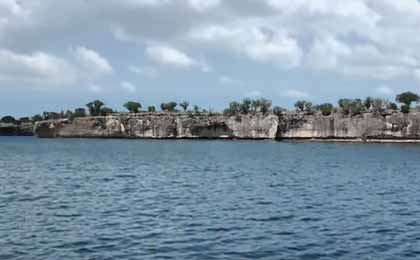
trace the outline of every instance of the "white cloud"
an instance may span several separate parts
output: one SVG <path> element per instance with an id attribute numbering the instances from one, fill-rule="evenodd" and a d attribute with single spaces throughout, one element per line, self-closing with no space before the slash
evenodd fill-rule
<path id="1" fill-rule="evenodd" d="M 118 2 L 135 6 L 144 6 L 155 7 L 159 7 L 170 3 L 170 0 L 118 0 Z"/>
<path id="2" fill-rule="evenodd" d="M 189 37 L 193 40 L 199 41 L 213 45 L 218 45 L 225 48 L 231 49 L 238 53 L 242 54 L 253 60 L 261 62 L 272 62 L 286 68 L 296 67 L 300 65 L 303 53 L 296 40 L 285 31 L 260 25 L 255 21 L 243 21 L 245 22 L 236 23 L 224 26 L 216 24 L 196 28 L 189 32 Z"/>
<path id="3" fill-rule="evenodd" d="M 196 10 L 201 12 L 206 10 L 211 9 L 217 6 L 221 3 L 221 0 L 188 0 L 189 3 L 192 8 Z"/>
<path id="4" fill-rule="evenodd" d="M 134 93 L 138 90 L 137 89 L 134 85 L 133 83 L 126 81 L 122 82 L 121 85 L 122 89 L 129 93 Z"/>
<path id="5" fill-rule="evenodd" d="M 128 70 L 131 72 L 141 76 L 144 76 L 150 78 L 157 78 L 159 74 L 158 75 L 158 71 L 154 68 L 149 66 L 142 67 L 138 66 L 131 65 L 133 66 L 129 66 Z"/>
<path id="6" fill-rule="evenodd" d="M 47 87 L 43 85 L 62 85 L 72 83 L 77 79 L 77 73 L 70 63 L 63 59 L 43 52 L 35 52 L 31 54 L 24 54 L 16 53 L 10 50 L 0 49 L 0 81 L 19 82 L 29 84 L 27 83 L 33 84 L 39 87 Z"/>
<path id="7" fill-rule="evenodd" d="M 171 66 L 181 68 L 188 68 L 192 67 L 196 65 L 196 61 L 194 60 L 184 53 L 176 49 L 171 47 L 161 46 L 150 46 L 146 48 L 146 55 L 153 61 L 158 64 Z"/>
<path id="8" fill-rule="evenodd" d="M 77 60 L 81 65 L 87 69 L 92 70 L 99 73 L 103 73 L 107 74 L 112 72 L 114 70 L 113 69 L 107 59 L 105 58 L 95 51 L 84 47 L 78 47 L 74 50 L 74 54 Z"/>
<path id="9" fill-rule="evenodd" d="M 104 89 L 100 86 L 95 84 L 91 84 L 88 86 L 88 90 L 91 92 L 96 93 L 100 93 L 104 91 Z"/>
<path id="10" fill-rule="evenodd" d="M 305 92 L 295 89 L 288 89 L 288 90 L 281 92 L 281 95 L 286 97 L 295 98 L 308 98 L 309 96 L 309 94 Z"/>
<path id="11" fill-rule="evenodd" d="M 231 77 L 229 76 L 223 75 L 219 77 L 219 81 L 221 84 L 228 85 L 241 84 L 241 81 L 238 80 Z"/>

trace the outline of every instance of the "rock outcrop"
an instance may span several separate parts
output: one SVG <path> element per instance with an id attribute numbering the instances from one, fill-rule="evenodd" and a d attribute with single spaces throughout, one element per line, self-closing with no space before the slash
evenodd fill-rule
<path id="1" fill-rule="evenodd" d="M 118 138 L 144 138 L 167 139 L 181 139 L 186 138 L 193 139 L 197 138 L 208 139 L 276 139 L 279 122 L 277 116 L 273 114 L 266 114 L 225 116 L 221 114 L 167 113 L 140 113 L 138 114 L 116 114 L 104 117 L 92 117 L 76 118 L 71 122 L 67 120 L 46 121 L 37 123 L 35 129 L 35 134 L 40 137 L 75 137 Z"/>
<path id="2" fill-rule="evenodd" d="M 17 124 L 11 123 L 0 123 L 0 136 L 33 136 L 33 126 L 35 126 L 31 123 L 21 123 Z"/>
<path id="3" fill-rule="evenodd" d="M 246 139 L 311 140 L 338 140 L 361 141 L 407 141 L 420 142 L 420 112 L 405 114 L 395 112 L 387 115 L 383 115 L 372 113 L 366 113 L 355 116 L 345 116 L 338 113 L 330 116 L 314 115 L 299 113 L 284 113 L 278 116 L 273 114 L 253 114 L 228 116 L 223 114 L 165 113 L 116 114 L 104 117 L 91 117 L 77 118 L 72 121 L 66 119 L 38 122 L 35 126 L 35 134 L 40 137 L 62 137 L 69 138 L 73 137 L 86 138 L 142 138 L 165 139 Z"/>
<path id="4" fill-rule="evenodd" d="M 378 140 L 396 140 L 420 140 L 420 113 L 414 112 L 409 114 L 395 113 L 383 116 L 379 114 L 371 113 L 365 113 L 361 115 L 353 116 L 344 116 L 338 113 L 330 116 L 312 115 L 307 115 L 296 113 L 291 113 L 282 115 L 279 120 L 280 124 L 277 139 L 338 139 L 361 140 L 373 141 Z"/>

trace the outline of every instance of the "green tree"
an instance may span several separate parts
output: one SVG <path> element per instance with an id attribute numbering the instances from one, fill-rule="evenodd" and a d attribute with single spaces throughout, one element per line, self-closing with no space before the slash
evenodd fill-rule
<path id="1" fill-rule="evenodd" d="M 184 112 L 187 111 L 190 104 L 188 101 L 184 101 L 180 103 L 180 106 L 183 108 Z"/>
<path id="2" fill-rule="evenodd" d="M 11 123 L 16 124 L 17 122 L 17 120 L 12 116 L 4 116 L 0 121 L 4 123 Z"/>
<path id="3" fill-rule="evenodd" d="M 86 110 L 83 108 L 76 108 L 73 115 L 74 118 L 85 117 L 86 117 Z"/>
<path id="4" fill-rule="evenodd" d="M 328 103 L 323 103 L 325 104 L 320 104 L 318 107 L 319 110 L 321 111 L 322 115 L 327 116 L 331 115 L 334 107 L 333 106 L 332 104 Z"/>
<path id="5" fill-rule="evenodd" d="M 405 114 L 408 114 L 410 111 L 410 106 L 409 106 L 405 104 L 404 103 L 401 107 L 401 112 Z"/>
<path id="6" fill-rule="evenodd" d="M 261 100 L 260 98 L 261 107 L 260 111 L 264 114 L 268 113 L 271 109 L 272 105 L 272 101 L 267 99 L 262 98 Z"/>
<path id="7" fill-rule="evenodd" d="M 139 112 L 142 107 L 140 103 L 139 102 L 129 101 L 124 104 L 124 107 L 131 113 L 139 113 Z"/>
<path id="8" fill-rule="evenodd" d="M 170 112 L 174 112 L 177 105 L 177 103 L 175 102 L 171 102 L 167 103 L 162 103 L 161 106 L 161 110 L 163 111 Z"/>
<path id="9" fill-rule="evenodd" d="M 372 97 L 368 97 L 364 100 L 363 104 L 368 111 L 371 107 L 373 102 L 373 98 Z"/>
<path id="10" fill-rule="evenodd" d="M 31 121 L 32 120 L 28 117 L 21 117 L 18 121 L 22 123 L 30 123 Z"/>
<path id="11" fill-rule="evenodd" d="M 299 111 L 304 112 L 308 112 L 312 111 L 313 107 L 312 103 L 307 101 L 302 100 L 298 100 L 300 101 L 297 101 L 294 105 L 298 112 Z"/>
<path id="12" fill-rule="evenodd" d="M 275 106 L 273 109 L 273 113 L 277 115 L 281 115 L 282 113 L 286 111 L 286 109 L 279 106 Z"/>
<path id="13" fill-rule="evenodd" d="M 155 106 L 149 106 L 148 108 L 148 112 L 155 112 L 156 110 Z"/>
<path id="14" fill-rule="evenodd" d="M 194 113 L 199 113 L 200 111 L 200 110 L 199 106 L 195 105 L 194 104 L 193 109 Z"/>
<path id="15" fill-rule="evenodd" d="M 410 109 L 412 103 L 414 102 L 418 103 L 420 99 L 418 95 L 412 92 L 405 92 L 396 96 L 396 101 L 405 105 L 404 107 L 404 111 L 402 110 L 403 113 L 408 110 L 407 114 L 408 113 Z M 403 106 L 400 107 L 403 108 Z"/>
<path id="16" fill-rule="evenodd" d="M 87 106 L 89 110 L 89 114 L 92 116 L 96 116 L 100 115 L 102 106 L 104 106 L 104 103 L 102 101 L 98 100 L 95 100 L 85 105 Z"/>
<path id="17" fill-rule="evenodd" d="M 240 112 L 244 114 L 250 113 L 251 109 L 252 100 L 248 98 L 247 98 L 245 99 L 244 99 L 240 105 Z"/>
<path id="18" fill-rule="evenodd" d="M 229 108 L 225 109 L 224 113 L 229 114 L 236 114 L 241 112 L 241 104 L 235 101 L 229 104 Z"/>
<path id="19" fill-rule="evenodd" d="M 394 110 L 398 110 L 398 107 L 396 103 L 392 102 L 390 102 L 389 105 L 389 109 Z"/>
<path id="20" fill-rule="evenodd" d="M 110 108 L 106 107 L 102 107 L 100 113 L 101 116 L 107 116 L 112 114 L 113 112 L 114 111 Z"/>
<path id="21" fill-rule="evenodd" d="M 37 114 L 32 117 L 32 121 L 35 122 L 42 121 L 43 119 L 43 117 L 41 115 Z"/>

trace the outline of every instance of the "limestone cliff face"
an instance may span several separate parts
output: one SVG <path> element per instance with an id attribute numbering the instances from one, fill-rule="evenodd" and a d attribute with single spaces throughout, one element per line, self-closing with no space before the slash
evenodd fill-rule
<path id="1" fill-rule="evenodd" d="M 87 138 L 91 137 L 104 138 L 143 138 L 166 139 L 198 138 L 221 139 L 277 139 L 281 140 L 288 139 L 331 139 L 377 141 L 385 140 L 396 141 L 412 140 L 420 142 L 420 113 L 416 112 L 405 114 L 395 112 L 384 116 L 372 113 L 366 113 L 352 117 L 343 115 L 338 113 L 330 116 L 310 115 L 299 113 L 285 113 L 279 116 L 272 114 L 237 115 L 231 116 L 216 114 L 172 113 L 150 113 L 128 114 L 117 114 L 105 117 L 92 117 L 78 118 L 72 121 L 66 119 L 40 122 L 35 125 L 35 134 L 40 137 L 78 137 Z"/>
<path id="2" fill-rule="evenodd" d="M 420 113 L 413 113 L 408 114 L 396 113 L 384 116 L 372 113 L 367 113 L 353 117 L 336 114 L 330 116 L 314 115 L 307 115 L 295 113 L 284 114 L 280 118 L 280 125 L 277 137 L 279 139 L 374 139 L 383 140 L 387 139 L 391 140 L 406 139 L 411 139 L 413 140 L 420 139 Z"/>
<path id="3" fill-rule="evenodd" d="M 110 138 L 154 138 L 158 139 L 195 138 L 226 138 L 249 139 L 275 139 L 276 137 L 279 124 L 278 117 L 272 114 L 244 115 L 229 116 L 218 114 L 169 113 L 141 113 L 137 114 L 118 114 L 105 117 L 93 117 L 77 118 L 71 122 L 67 120 L 46 121 L 38 123 L 35 128 L 35 134 L 40 137 L 87 137 Z"/>
<path id="4" fill-rule="evenodd" d="M 33 134 L 33 124 L 31 123 L 23 123 L 19 124 L 7 123 L 0 123 L 0 136 L 32 136 Z"/>

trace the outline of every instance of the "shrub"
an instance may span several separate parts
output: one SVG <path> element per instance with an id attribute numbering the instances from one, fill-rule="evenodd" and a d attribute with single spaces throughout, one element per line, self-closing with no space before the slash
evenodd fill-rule
<path id="1" fill-rule="evenodd" d="M 16 124 L 17 122 L 17 121 L 14 117 L 10 116 L 4 116 L 0 121 L 4 123 L 11 123 Z"/>
<path id="2" fill-rule="evenodd" d="M 307 101 L 302 100 L 298 100 L 294 105 L 297 111 L 303 112 L 307 112 L 311 113 L 313 111 L 313 107 L 312 103 Z"/>
<path id="3" fill-rule="evenodd" d="M 83 108 L 76 108 L 73 115 L 74 118 L 85 117 L 86 117 L 86 110 Z"/>
<path id="4" fill-rule="evenodd" d="M 398 110 L 398 107 L 396 103 L 391 102 L 390 101 L 389 106 L 388 108 L 392 110 Z"/>
<path id="5" fill-rule="evenodd" d="M 410 106 L 405 104 L 401 106 L 401 112 L 405 114 L 408 114 L 410 111 Z"/>
<path id="6" fill-rule="evenodd" d="M 101 107 L 100 115 L 103 116 L 107 116 L 112 114 L 113 112 L 113 110 L 112 109 L 107 107 L 103 107 L 102 109 Z"/>
<path id="7" fill-rule="evenodd" d="M 103 102 L 99 100 L 95 100 L 85 105 L 87 106 L 89 110 L 89 114 L 92 116 L 96 116 L 100 115 L 102 106 L 104 106 L 104 104 Z"/>
<path id="8" fill-rule="evenodd" d="M 42 121 L 43 119 L 43 117 L 41 115 L 37 114 L 32 117 L 32 121 L 35 122 Z"/>
<path id="9" fill-rule="evenodd" d="M 273 113 L 277 115 L 281 115 L 282 113 L 286 111 L 287 110 L 283 108 L 278 106 L 275 106 L 273 109 Z"/>
<path id="10" fill-rule="evenodd" d="M 125 103 L 124 106 L 130 113 L 139 113 L 139 112 L 142 107 L 140 103 L 138 102 L 128 101 L 130 102 Z"/>
<path id="11" fill-rule="evenodd" d="M 419 102 L 419 96 L 417 94 L 410 92 L 405 92 L 396 96 L 396 101 L 404 104 L 410 107 L 412 102 Z"/>
<path id="12" fill-rule="evenodd" d="M 177 105 L 177 103 L 175 102 L 171 102 L 167 103 L 162 103 L 161 106 L 161 110 L 163 111 L 170 112 L 174 112 Z"/>
<path id="13" fill-rule="evenodd" d="M 325 103 L 320 105 L 319 104 L 318 108 L 322 113 L 322 115 L 327 116 L 331 115 L 334 107 L 333 106 L 333 105 L 329 103 Z"/>
<path id="14" fill-rule="evenodd" d="M 183 109 L 185 113 L 186 112 L 188 108 L 190 103 L 188 101 L 184 101 L 180 103 L 180 105 Z"/>

